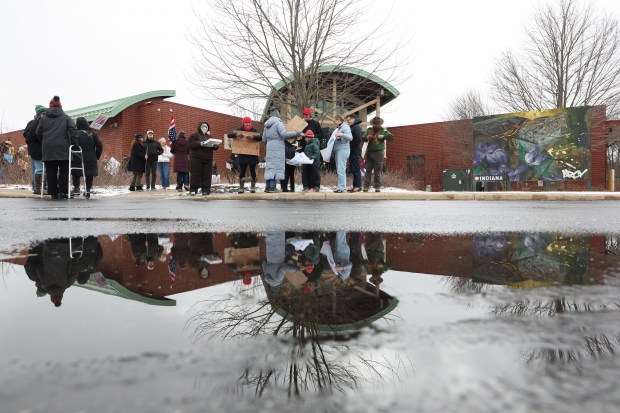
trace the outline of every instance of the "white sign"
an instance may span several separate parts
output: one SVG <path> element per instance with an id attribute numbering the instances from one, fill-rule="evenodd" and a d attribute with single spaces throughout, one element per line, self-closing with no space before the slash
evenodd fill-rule
<path id="1" fill-rule="evenodd" d="M 100 130 L 108 119 L 109 117 L 105 115 L 101 114 L 100 114 L 91 122 L 90 127 L 91 129 Z"/>

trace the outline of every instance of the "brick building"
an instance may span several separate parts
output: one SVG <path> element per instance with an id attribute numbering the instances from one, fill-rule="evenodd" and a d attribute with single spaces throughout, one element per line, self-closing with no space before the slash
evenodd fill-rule
<path id="1" fill-rule="evenodd" d="M 170 114 L 174 115 L 177 131 L 185 130 L 187 134 L 194 132 L 201 121 L 208 121 L 211 127 L 211 134 L 217 138 L 239 126 L 240 118 L 165 100 L 176 95 L 174 90 L 158 90 L 73 110 L 67 110 L 67 114 L 75 118 L 82 116 L 91 121 L 99 114 L 110 116 L 98 133 L 104 145 L 104 156 L 113 157 L 120 161 L 129 154 L 135 133 L 153 129 L 156 138 L 167 136 Z M 412 178 L 417 189 L 429 188 L 440 192 L 443 188 L 443 171 L 447 169 L 468 169 L 472 168 L 473 120 L 453 121 L 390 127 L 388 117 L 385 124 L 397 139 L 387 145 L 386 169 Z M 607 121 L 604 105 L 593 108 L 590 142 L 590 189 L 585 181 L 561 181 L 553 183 L 552 190 L 571 190 L 584 191 L 588 189 L 602 191 L 608 189 L 606 153 L 608 139 L 618 121 Z M 16 147 L 25 144 L 21 130 L 0 135 L 0 141 L 10 139 Z M 214 162 L 221 171 L 231 153 L 221 147 L 214 154 Z M 535 182 L 512 182 L 511 190 L 546 190 Z M 393 99 L 397 94 L 385 94 L 365 104 L 364 111 L 369 107 L 378 111 L 380 102 L 388 95 Z M 367 112 L 363 112 L 363 128 L 366 123 Z M 286 114 L 293 115 L 292 110 L 286 110 Z M 257 124 L 257 129 L 262 130 L 261 125 Z"/>

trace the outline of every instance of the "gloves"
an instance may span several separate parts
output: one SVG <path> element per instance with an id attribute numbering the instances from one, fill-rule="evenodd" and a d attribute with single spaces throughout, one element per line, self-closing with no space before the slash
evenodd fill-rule
<path id="1" fill-rule="evenodd" d="M 213 150 L 217 150 L 219 146 L 219 144 L 214 144 L 212 148 Z"/>
<path id="2" fill-rule="evenodd" d="M 206 141 L 201 141 L 200 144 L 201 147 L 206 147 L 208 146 Z"/>

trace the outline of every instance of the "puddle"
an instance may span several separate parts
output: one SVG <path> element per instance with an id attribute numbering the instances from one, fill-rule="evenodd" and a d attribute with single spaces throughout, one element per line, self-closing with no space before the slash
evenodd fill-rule
<path id="1" fill-rule="evenodd" d="M 563 411 L 612 411 L 619 393 L 608 389 L 618 383 L 620 336 L 620 236 L 595 234 L 505 233 L 451 235 L 338 232 L 198 233 L 148 233 L 45 240 L 20 251 L 4 251 L 14 258 L 1 262 L 0 317 L 3 333 L 0 342 L 0 398 L 9 411 L 200 411 L 298 410 L 303 411 L 411 411 L 412 403 L 418 411 L 496 411 L 500 409 L 536 411 L 556 410 L 559 402 Z"/>

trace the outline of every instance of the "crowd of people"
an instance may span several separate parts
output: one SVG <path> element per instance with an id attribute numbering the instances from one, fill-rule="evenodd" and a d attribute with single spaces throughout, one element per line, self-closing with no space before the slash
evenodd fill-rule
<path id="1" fill-rule="evenodd" d="M 276 108 L 272 108 L 261 134 L 254 126 L 250 117 L 243 117 L 240 127 L 226 136 L 233 141 L 244 139 L 264 143 L 266 147 L 264 165 L 265 193 L 295 192 L 295 173 L 299 165 L 289 162 L 299 154 L 303 154 L 305 160 L 300 167 L 303 192 L 318 192 L 321 188 L 321 163 L 334 159 L 338 181 L 336 193 L 368 191 L 372 184 L 376 192 L 381 191 L 381 177 L 386 142 L 395 138 L 383 125 L 383 120 L 378 117 L 373 118 L 368 129 L 362 133 L 360 118 L 354 115 L 333 117 L 336 127 L 327 143 L 327 155 L 321 148 L 323 129 L 310 108 L 304 108 L 302 113 L 307 125 L 300 131 L 287 131 Z M 44 187 L 52 199 L 67 199 L 80 194 L 80 180 L 84 174 L 85 197 L 89 199 L 94 177 L 98 175 L 98 163 L 103 151 L 102 141 L 82 116 L 74 120 L 64 113 L 59 96 L 54 96 L 47 107 L 36 105 L 34 118 L 28 123 L 23 133 L 30 157 L 31 185 L 35 194 L 42 193 Z M 156 190 L 156 180 L 159 175 L 162 190 L 170 188 L 171 161 L 176 175 L 176 191 L 187 191 L 191 195 L 211 193 L 214 153 L 222 141 L 211 137 L 209 122 L 201 121 L 194 132 L 187 137 L 184 130 L 174 137 L 156 139 L 153 130 L 135 134 L 131 152 L 126 163 L 126 170 L 132 173 L 128 191 Z M 234 170 L 239 173 L 239 193 L 245 193 L 248 181 L 250 193 L 256 193 L 258 154 L 233 154 L 235 164 Z M 16 154 L 8 140 L 2 146 L 2 162 L 25 164 L 27 157 L 25 148 L 19 148 Z M 70 167 L 69 150 L 82 151 L 72 155 L 71 162 L 84 168 Z M 347 187 L 347 171 L 352 175 L 351 185 Z M 69 174 L 74 188 L 69 189 Z M 361 162 L 366 166 L 363 178 Z"/>
<path id="2" fill-rule="evenodd" d="M 81 193 L 80 188 L 80 179 L 84 175 L 85 197 L 89 199 L 93 182 L 93 178 L 98 175 L 98 162 L 103 150 L 103 145 L 97 134 L 90 129 L 88 121 L 83 117 L 78 117 L 75 121 L 63 111 L 59 96 L 54 96 L 47 107 L 40 105 L 35 105 L 35 116 L 26 126 L 23 133 L 28 149 L 30 160 L 32 193 L 38 194 L 43 192 L 44 187 L 48 188 L 46 194 L 55 200 L 69 199 Z M 71 173 L 73 188 L 69 191 L 69 177 Z M 74 164 L 81 166 L 73 168 Z"/>

